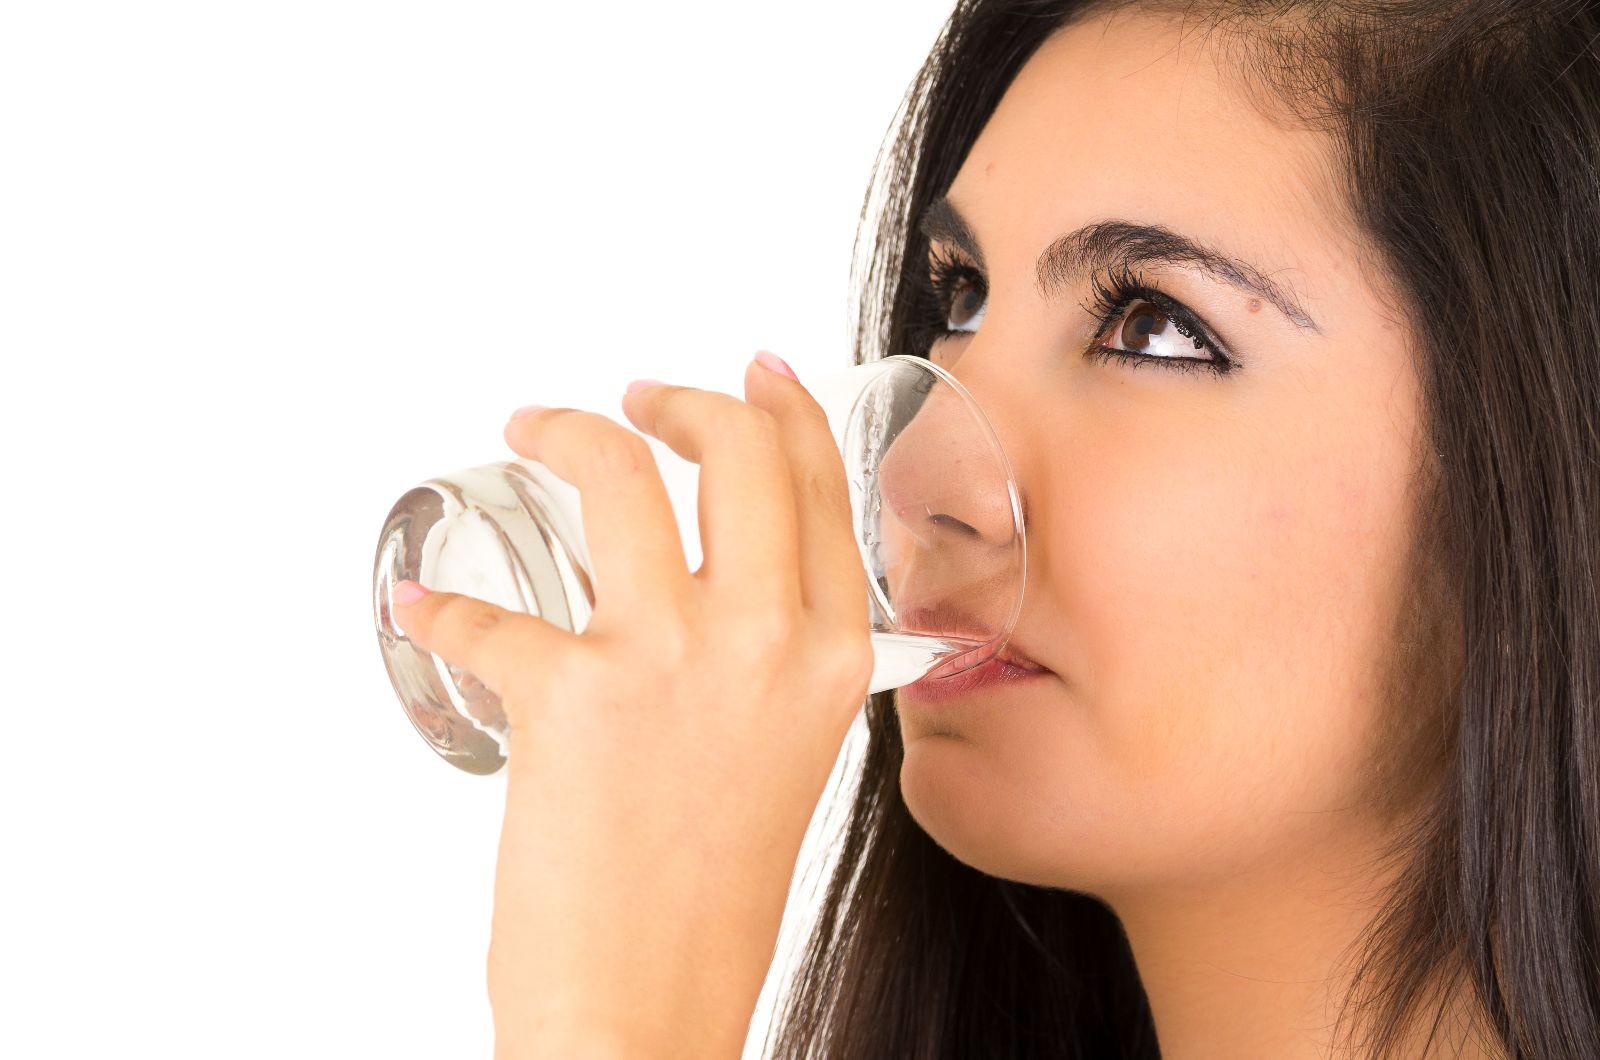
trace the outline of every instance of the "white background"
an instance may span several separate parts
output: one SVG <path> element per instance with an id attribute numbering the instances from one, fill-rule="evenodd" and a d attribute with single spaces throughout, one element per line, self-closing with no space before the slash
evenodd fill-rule
<path id="1" fill-rule="evenodd" d="M 949 6 L 948 0 L 576 4 L 309 2 L 83 3 L 23 0 L 0 12 L 0 454 L 4 462 L 5 748 L 1 793 L 0 1055 L 11 1057 L 489 1057 L 493 1036 L 483 977 L 504 778 L 473 778 L 436 759 L 402 714 L 379 658 L 370 610 L 373 545 L 390 503 L 423 477 L 512 456 L 500 437 L 508 412 L 525 403 L 583 406 L 626 422 L 617 403 L 628 380 L 645 375 L 742 395 L 742 369 L 757 348 L 773 348 L 806 377 L 849 364 L 848 266 L 855 221 L 877 146 Z"/>

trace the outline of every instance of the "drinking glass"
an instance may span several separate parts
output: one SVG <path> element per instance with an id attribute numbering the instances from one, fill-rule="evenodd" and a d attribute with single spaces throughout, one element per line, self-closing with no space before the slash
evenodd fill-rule
<path id="1" fill-rule="evenodd" d="M 876 661 L 868 692 L 878 692 L 923 679 L 944 680 L 980 665 L 1005 649 L 1021 609 L 1027 567 L 1024 528 L 1016 484 L 992 426 L 970 393 L 946 369 L 922 357 L 895 355 L 842 369 L 803 384 L 822 406 L 846 471 L 852 519 L 868 583 L 865 620 Z M 375 626 L 381 654 L 396 695 L 419 733 L 442 758 L 471 774 L 488 775 L 505 767 L 508 724 L 497 696 L 472 675 L 415 646 L 391 619 L 390 591 L 403 578 L 536 616 L 578 634 L 585 628 L 596 605 L 577 489 L 535 460 L 514 458 L 435 476 L 409 489 L 395 502 L 384 521 L 376 549 L 372 584 Z"/>

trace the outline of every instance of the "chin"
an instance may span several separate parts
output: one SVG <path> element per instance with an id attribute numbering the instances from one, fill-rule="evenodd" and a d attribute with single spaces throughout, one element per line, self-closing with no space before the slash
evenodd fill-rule
<path id="1" fill-rule="evenodd" d="M 917 738 L 907 747 L 899 778 L 902 797 L 913 820 L 945 851 L 961 862 L 985 874 L 1017 882 L 1045 886 L 1063 886 L 1061 866 L 1043 856 L 1051 838 L 1032 814 L 1017 813 L 1016 794 L 1004 780 L 990 775 L 970 744 L 956 736 L 934 733 Z"/>
<path id="2" fill-rule="evenodd" d="M 1099 897 L 1150 882 L 1169 868 L 1176 851 L 1153 839 L 1152 831 L 1129 822 L 1129 814 L 1103 804 L 1087 805 L 1082 800 L 1107 791 L 1104 778 L 1080 791 L 1041 789 L 1040 780 L 1020 777 L 1015 769 L 1003 769 L 971 741 L 957 735 L 930 733 L 915 737 L 906 747 L 899 778 L 902 797 L 913 820 L 944 850 L 959 861 L 987 875 L 1029 885 L 1070 890 Z"/>

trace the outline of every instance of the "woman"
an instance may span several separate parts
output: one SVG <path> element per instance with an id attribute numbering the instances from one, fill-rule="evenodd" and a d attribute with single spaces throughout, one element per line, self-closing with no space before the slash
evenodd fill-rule
<path id="1" fill-rule="evenodd" d="M 1600 1054 L 1600 642 L 1594 559 L 1600 538 L 1600 283 L 1600 8 L 1591 2 L 1107 3 L 963 0 L 919 76 L 879 174 L 884 212 L 868 257 L 859 355 L 922 353 L 960 376 L 994 421 L 1022 488 L 1030 542 L 1030 586 L 1012 645 L 1047 673 L 931 709 L 883 693 L 868 700 L 869 742 L 838 867 L 776 1038 L 781 1057 L 1592 1057 Z M 802 385 L 752 365 L 745 400 L 662 384 L 629 394 L 629 421 L 700 463 L 706 566 L 684 571 L 662 489 L 639 439 L 600 415 L 555 409 L 511 422 L 507 443 L 556 467 L 592 503 L 599 609 L 580 638 L 467 598 L 435 593 L 399 613 L 412 636 L 500 689 L 524 743 L 513 749 L 489 964 L 499 1049 L 506 1055 L 736 1056 L 770 955 L 798 842 L 871 670 L 840 470 Z M 519 663 L 535 646 L 569 661 L 550 675 Z"/>

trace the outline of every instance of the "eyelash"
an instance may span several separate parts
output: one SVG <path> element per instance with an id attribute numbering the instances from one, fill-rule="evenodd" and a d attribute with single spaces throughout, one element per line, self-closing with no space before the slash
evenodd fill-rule
<path id="1" fill-rule="evenodd" d="M 1104 363 L 1115 359 L 1135 366 L 1156 361 L 1163 368 L 1181 372 L 1206 371 L 1221 376 L 1235 369 L 1237 365 L 1223 354 L 1209 333 L 1185 307 L 1135 273 L 1123 262 L 1108 269 L 1104 283 L 1098 273 L 1089 278 L 1093 297 L 1081 306 L 1096 319 L 1095 343 L 1085 355 Z M 1099 342 L 1119 315 L 1133 301 L 1145 301 L 1170 319 L 1177 330 L 1211 354 L 1212 359 L 1154 356 L 1116 349 Z M 922 338 L 930 340 L 961 333 L 947 328 L 950 307 L 956 291 L 963 282 L 974 284 L 987 298 L 987 286 L 981 274 L 968 263 L 936 248 L 930 250 L 929 267 L 932 276 L 922 276 L 924 293 L 933 299 L 937 316 L 919 327 Z"/>

